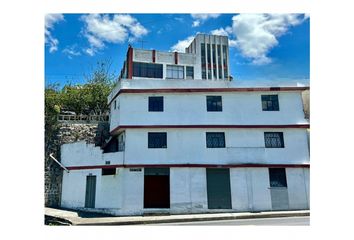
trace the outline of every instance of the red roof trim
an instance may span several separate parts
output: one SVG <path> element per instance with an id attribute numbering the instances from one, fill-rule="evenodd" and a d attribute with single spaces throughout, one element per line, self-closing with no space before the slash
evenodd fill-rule
<path id="1" fill-rule="evenodd" d="M 121 129 L 133 129 L 152 128 L 250 128 L 254 129 L 265 128 L 302 128 L 306 129 L 310 128 L 310 124 L 292 124 L 290 125 L 121 125 L 112 130 L 110 133 L 111 134 Z"/>
<path id="2" fill-rule="evenodd" d="M 248 87 L 246 88 L 187 88 L 189 89 L 181 88 L 171 88 L 165 89 L 167 88 L 155 89 L 120 89 L 117 93 L 112 99 L 109 103 L 109 106 L 113 100 L 120 94 L 125 93 L 185 93 L 206 92 L 206 93 L 213 92 L 252 92 L 285 91 L 300 91 L 309 90 L 309 87 L 252 87 Z"/>
<path id="3" fill-rule="evenodd" d="M 258 168 L 262 167 L 267 168 L 310 168 L 310 164 L 123 164 L 119 164 L 115 165 L 105 165 L 83 166 L 75 166 L 67 167 L 68 170 L 74 170 L 95 169 L 118 168 L 159 168 L 164 167 L 177 168 L 181 167 L 182 168 L 188 167 L 186 168 Z"/>

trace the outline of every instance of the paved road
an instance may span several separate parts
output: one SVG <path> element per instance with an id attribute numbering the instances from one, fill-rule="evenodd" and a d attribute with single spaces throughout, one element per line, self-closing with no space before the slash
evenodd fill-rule
<path id="1" fill-rule="evenodd" d="M 310 218 L 311 217 L 308 216 L 304 217 L 292 217 L 270 218 L 264 218 L 250 219 L 228 220 L 210 221 L 190 222 L 172 223 L 150 224 L 148 225 L 166 225 L 164 226 L 173 225 L 183 225 L 198 226 L 207 225 L 212 226 L 216 225 L 231 226 L 239 225 L 258 226 L 262 226 L 260 225 L 267 226 L 309 226 L 310 224 Z"/>

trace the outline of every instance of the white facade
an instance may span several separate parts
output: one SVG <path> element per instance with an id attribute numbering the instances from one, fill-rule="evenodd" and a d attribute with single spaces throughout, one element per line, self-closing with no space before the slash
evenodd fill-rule
<path id="1" fill-rule="evenodd" d="M 112 152 L 105 153 L 98 147 L 82 142 L 63 145 L 61 151 L 62 162 L 71 172 L 64 172 L 62 191 L 62 207 L 75 208 L 111 213 L 117 215 L 133 215 L 154 212 L 185 213 L 213 212 L 266 211 L 282 209 L 309 209 L 309 165 L 308 122 L 304 117 L 301 94 L 303 87 L 257 88 L 241 88 L 228 81 L 200 80 L 200 43 L 227 44 L 227 37 L 198 35 L 184 54 L 178 54 L 178 64 L 186 66 L 193 65 L 195 79 L 149 79 L 143 78 L 121 79 L 108 98 L 111 110 L 110 115 L 110 129 L 112 138 L 105 147 L 113 145 Z M 166 76 L 166 65 L 176 64 L 176 54 L 154 51 L 153 56 L 151 51 L 133 49 L 131 61 L 160 63 L 164 65 L 163 76 Z M 207 100 L 210 95 L 218 98 L 218 111 L 210 111 Z M 150 97 L 159 97 L 159 111 L 149 109 Z M 276 105 L 273 110 L 264 109 L 264 104 Z M 161 139 L 153 140 L 156 133 L 162 135 Z M 211 133 L 217 133 L 219 137 L 214 139 Z M 266 100 L 268 96 L 273 96 L 274 100 Z M 217 193 L 218 185 L 221 192 Z"/>
<path id="2" fill-rule="evenodd" d="M 62 203 L 62 207 L 80 209 L 84 209 L 86 177 L 91 174 L 97 176 L 96 195 L 96 202 L 95 209 L 85 209 L 91 211 L 96 211 L 109 213 L 117 215 L 138 215 L 154 211 L 162 212 L 181 213 L 221 212 L 264 211 L 272 210 L 272 206 L 269 185 L 269 178 L 267 168 L 248 167 L 242 168 L 231 168 L 230 174 L 232 209 L 220 210 L 208 209 L 206 173 L 205 168 L 170 168 L 170 209 L 144 209 L 143 205 L 144 193 L 144 168 L 139 172 L 135 171 L 131 171 L 131 168 L 117 168 L 117 174 L 113 176 L 101 176 L 101 169 L 72 170 L 68 173 L 64 172 L 63 180 Z M 305 176 L 309 174 L 309 168 L 286 168 L 287 175 L 289 202 L 289 209 L 309 209 L 308 193 L 309 178 Z M 79 150 L 86 144 L 81 142 L 82 146 L 76 145 Z M 95 159 L 94 155 L 91 160 Z"/>

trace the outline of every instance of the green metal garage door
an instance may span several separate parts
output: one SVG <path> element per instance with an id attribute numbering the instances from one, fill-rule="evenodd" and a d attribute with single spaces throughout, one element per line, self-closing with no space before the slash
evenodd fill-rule
<path id="1" fill-rule="evenodd" d="M 96 176 L 87 176 L 86 179 L 86 185 L 85 202 L 85 208 L 95 208 L 95 204 L 96 186 Z"/>
<path id="2" fill-rule="evenodd" d="M 207 179 L 207 186 L 208 208 L 210 209 L 232 209 L 231 202 L 230 177 L 229 169 L 223 169 L 206 169 Z"/>

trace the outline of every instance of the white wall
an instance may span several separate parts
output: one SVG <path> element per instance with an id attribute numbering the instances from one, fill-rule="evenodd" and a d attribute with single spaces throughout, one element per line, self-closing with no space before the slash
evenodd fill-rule
<path id="1" fill-rule="evenodd" d="M 171 212 L 175 213 L 198 212 L 207 211 L 207 196 L 206 177 L 206 173 L 205 168 L 170 168 L 170 202 Z"/>
<path id="2" fill-rule="evenodd" d="M 97 176 L 96 191 L 96 209 L 105 209 L 105 212 L 109 212 L 118 215 L 140 215 L 147 211 L 152 210 L 143 208 L 144 194 L 144 169 L 139 172 L 133 172 L 128 169 L 118 168 L 116 176 L 101 176 L 101 169 L 85 170 L 73 170 L 68 173 L 64 173 L 63 178 L 62 207 L 73 208 L 83 208 L 85 201 L 86 176 L 90 174 Z M 170 213 L 189 213 L 214 212 L 219 210 L 212 210 L 208 209 L 207 200 L 206 168 L 170 168 Z M 270 194 L 268 168 L 232 168 L 230 171 L 230 178 L 232 202 L 232 211 L 267 211 L 272 210 L 272 206 Z M 286 168 L 288 186 L 289 202 L 289 209 L 308 209 L 308 196 L 305 191 L 306 187 L 308 169 L 294 168 Z"/>
<path id="3" fill-rule="evenodd" d="M 112 130 L 120 125 L 216 125 L 270 125 L 294 124 L 309 123 L 304 118 L 301 96 L 300 92 L 268 92 L 238 93 L 205 93 L 173 94 L 169 93 L 153 94 L 122 94 L 119 96 L 120 102 L 120 112 L 114 110 L 111 114 L 111 123 L 110 130 Z M 262 111 L 261 94 L 278 94 L 280 111 Z M 149 96 L 164 96 L 164 112 L 148 112 L 148 100 Z M 213 96 L 222 96 L 222 112 L 207 112 L 206 96 Z M 119 124 L 115 115 L 120 115 L 120 119 Z"/>
<path id="4" fill-rule="evenodd" d="M 120 212 L 120 214 L 128 215 L 131 214 L 140 214 L 142 213 L 144 197 L 144 170 L 143 168 L 141 172 L 133 172 L 129 170 L 131 169 L 126 168 L 123 172 L 124 176 L 123 197 L 123 207 Z"/>
<path id="5" fill-rule="evenodd" d="M 87 166 L 102 165 L 106 165 L 106 161 L 110 161 L 110 165 L 117 164 L 122 164 L 123 160 L 124 152 L 103 153 L 100 147 L 95 147 L 94 144 L 88 144 L 84 141 L 80 141 L 78 142 L 63 144 L 61 147 L 61 162 L 64 166 L 68 167 L 73 166 Z"/>
<path id="6" fill-rule="evenodd" d="M 305 180 L 306 178 L 304 174 L 304 170 L 301 168 L 287 168 L 286 171 L 288 189 L 289 203 L 289 208 L 292 209 L 304 209 L 309 208 L 308 200 L 307 199 L 308 197 L 306 189 Z"/>
<path id="7" fill-rule="evenodd" d="M 251 185 L 250 183 L 251 188 L 248 190 L 252 192 L 252 194 L 251 209 L 254 211 L 272 210 L 270 191 L 269 177 L 268 168 L 252 168 L 247 170 L 250 172 L 251 178 Z"/>
<path id="8" fill-rule="evenodd" d="M 249 210 L 248 186 L 247 181 L 247 168 L 232 168 L 234 169 L 230 169 L 230 182 L 232 201 L 232 208 L 237 210 L 240 211 L 245 211 Z"/>
<path id="9" fill-rule="evenodd" d="M 95 169 L 87 170 L 71 171 L 68 173 L 64 171 L 63 173 L 62 188 L 61 206 L 68 208 L 74 208 L 79 207 L 83 208 L 85 204 L 86 179 L 89 174 L 96 175 L 100 175 L 102 170 Z"/>
<path id="10" fill-rule="evenodd" d="M 309 163 L 309 157 L 307 145 L 306 129 L 166 129 L 126 129 L 125 164 L 184 164 L 188 163 L 195 164 L 228 164 L 251 163 L 274 164 L 298 164 Z M 284 135 L 285 148 L 264 148 L 264 131 L 282 131 Z M 225 132 L 226 148 L 206 148 L 206 132 Z M 167 132 L 167 148 L 148 148 L 148 132 Z"/>

